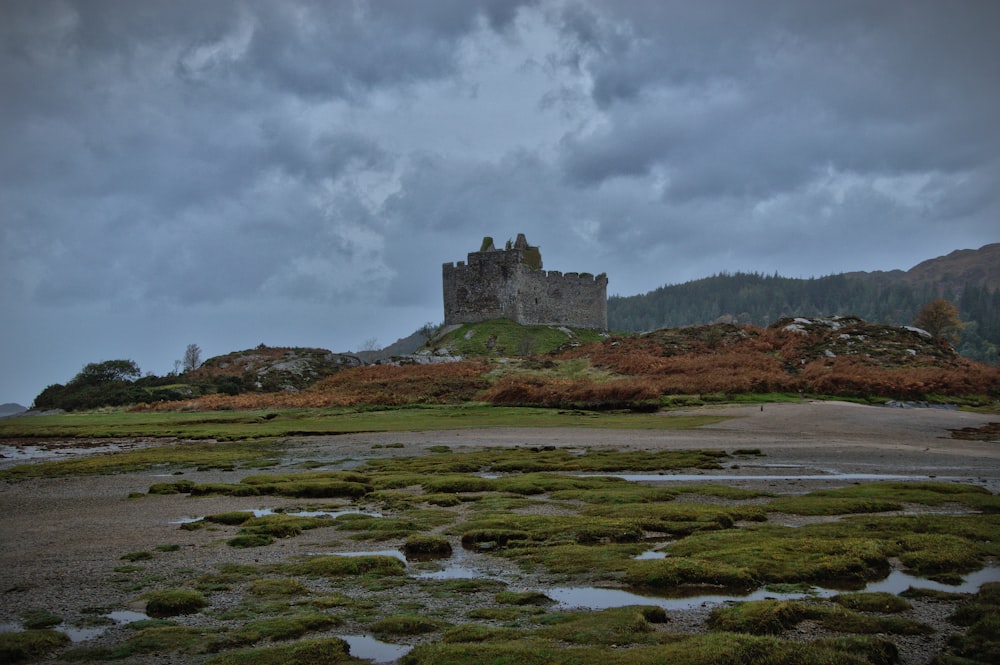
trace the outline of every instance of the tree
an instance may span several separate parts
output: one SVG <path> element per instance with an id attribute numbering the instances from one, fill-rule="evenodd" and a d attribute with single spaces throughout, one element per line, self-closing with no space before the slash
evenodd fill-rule
<path id="1" fill-rule="evenodd" d="M 424 343 L 431 341 L 437 334 L 441 327 L 441 324 L 436 324 L 432 322 L 427 322 L 417 330 L 418 334 L 423 338 Z"/>
<path id="2" fill-rule="evenodd" d="M 964 326 L 959 318 L 958 309 L 951 303 L 944 299 L 936 299 L 927 304 L 918 312 L 914 321 L 914 325 L 928 332 L 934 337 L 948 340 L 955 343 L 958 339 L 958 332 Z"/>
<path id="3" fill-rule="evenodd" d="M 99 385 L 115 381 L 130 382 L 142 375 L 139 367 L 133 360 L 120 359 L 88 364 L 71 380 L 70 384 L 81 385 Z"/>
<path id="4" fill-rule="evenodd" d="M 201 348 L 196 344 L 189 344 L 186 348 L 183 360 L 183 368 L 185 372 L 197 369 L 201 363 Z"/>

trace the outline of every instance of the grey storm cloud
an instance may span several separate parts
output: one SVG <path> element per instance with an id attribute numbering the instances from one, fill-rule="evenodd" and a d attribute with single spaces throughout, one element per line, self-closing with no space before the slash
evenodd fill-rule
<path id="1" fill-rule="evenodd" d="M 86 362 L 132 353 L 144 368 L 164 372 L 187 343 L 198 342 L 207 354 L 227 352 L 244 343 L 300 344 L 343 350 L 376 336 L 385 344 L 441 317 L 440 264 L 463 259 L 488 234 L 502 242 L 522 231 L 542 248 L 546 268 L 609 273 L 609 292 L 628 295 L 730 269 L 799 275 L 906 267 L 950 250 L 997 242 L 1000 213 L 1000 68 L 1000 4 L 987 0 L 949 4 L 925 0 L 862 1 L 500 0 L 217 0 L 6 0 L 0 10 L 0 304 L 9 318 L 0 399 L 28 400 L 48 383 L 65 380 Z"/>

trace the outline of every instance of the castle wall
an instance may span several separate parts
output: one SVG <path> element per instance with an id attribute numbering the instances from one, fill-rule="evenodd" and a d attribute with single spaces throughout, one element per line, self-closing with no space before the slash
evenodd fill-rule
<path id="1" fill-rule="evenodd" d="M 607 326 L 607 277 L 603 275 L 594 276 L 587 273 L 563 273 L 532 268 L 525 264 L 541 265 L 537 248 L 527 247 L 523 249 L 489 250 L 468 254 L 468 262 L 443 264 L 442 274 L 445 317 L 445 324 L 471 323 L 498 318 L 507 318 L 522 324 L 560 325 L 604 330 Z M 526 251 L 531 253 L 526 263 Z"/>
<path id="2" fill-rule="evenodd" d="M 589 274 L 563 273 L 556 271 L 532 271 L 524 273 L 518 287 L 521 322 L 550 325 L 563 325 L 582 328 L 607 329 L 607 303 L 606 292 L 607 278 L 603 275 L 595 277 Z"/>

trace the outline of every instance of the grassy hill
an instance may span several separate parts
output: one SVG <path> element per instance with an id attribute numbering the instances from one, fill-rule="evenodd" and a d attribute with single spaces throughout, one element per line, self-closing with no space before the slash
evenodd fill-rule
<path id="1" fill-rule="evenodd" d="M 386 408 L 410 405 L 478 402 L 498 405 L 590 409 L 652 410 L 666 404 L 728 399 L 741 395 L 807 394 L 874 401 L 901 399 L 986 404 L 1000 399 L 1000 369 L 959 356 L 951 345 L 916 329 L 868 323 L 856 317 L 808 318 L 783 319 L 765 328 L 750 325 L 720 324 L 659 330 L 641 335 L 612 335 L 495 321 L 461 326 L 442 331 L 415 356 L 384 364 L 344 369 L 301 390 L 204 396 L 183 403 L 161 403 L 149 409 L 238 409 L 309 408 L 342 406 Z"/>
<path id="2" fill-rule="evenodd" d="M 424 351 L 439 355 L 470 357 L 490 357 L 539 355 L 553 353 L 603 339 L 604 334 L 593 330 L 537 325 L 521 325 L 505 319 L 447 327 L 425 345 Z"/>

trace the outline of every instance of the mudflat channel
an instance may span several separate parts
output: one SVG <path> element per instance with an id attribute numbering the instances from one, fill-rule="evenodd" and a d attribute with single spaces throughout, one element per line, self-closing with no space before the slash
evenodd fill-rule
<path id="1" fill-rule="evenodd" d="M 541 564 L 528 567 L 488 549 L 466 550 L 447 528 L 473 514 L 470 503 L 427 509 L 454 511 L 453 522 L 429 529 L 453 542 L 453 554 L 445 559 L 408 561 L 402 554 L 405 537 L 363 541 L 335 528 L 314 528 L 260 547 L 235 548 L 226 544 L 239 528 L 220 524 L 198 529 L 181 528 L 200 517 L 237 511 L 331 513 L 331 520 L 344 513 L 393 518 L 401 509 L 366 498 L 309 500 L 276 496 L 198 496 L 146 493 L 157 482 L 236 483 L 251 475 L 302 472 L 306 469 L 357 470 L 373 459 L 430 455 L 444 448 L 458 454 L 490 448 L 566 448 L 577 452 L 601 449 L 623 451 L 722 450 L 721 468 L 606 473 L 654 487 L 714 484 L 790 497 L 869 482 L 928 481 L 972 485 L 1000 493 L 1000 442 L 952 439 L 951 430 L 981 427 L 1000 417 L 940 409 L 893 409 L 830 401 L 741 407 L 705 407 L 711 413 L 733 417 L 723 422 L 690 430 L 507 429 L 360 434 L 300 438 L 287 442 L 280 465 L 266 469 L 200 470 L 193 468 L 163 469 L 103 476 L 45 478 L 0 484 L 0 632 L 16 631 L 26 611 L 45 610 L 62 618 L 73 643 L 33 662 L 57 662 L 67 648 L 111 648 L 133 636 L 132 619 L 143 617 L 143 594 L 156 589 L 192 588 L 230 563 L 259 568 L 261 576 L 274 576 L 273 567 L 306 557 L 369 553 L 405 560 L 405 576 L 390 585 L 303 579 L 304 591 L 285 607 L 307 607 L 311 598 L 343 597 L 346 611 L 327 603 L 338 624 L 315 630 L 302 638 L 345 637 L 354 656 L 370 662 L 395 662 L 416 644 L 436 641 L 441 633 L 372 636 L 372 627 L 384 615 L 421 614 L 454 625 L 470 622 L 469 612 L 498 608 L 497 590 L 549 594 L 548 611 L 603 608 L 617 592 L 627 605 L 635 601 L 610 575 L 594 581 L 585 575 L 549 574 Z M 927 664 L 961 628 L 948 620 L 956 602 L 915 600 L 904 616 L 934 628 L 927 634 L 890 636 L 906 665 Z M 205 591 L 209 607 L 171 619 L 179 625 L 232 633 L 251 620 L 247 590 L 253 579 L 242 578 Z M 706 620 L 714 607 L 741 599 L 706 591 L 704 597 L 677 602 L 646 601 L 666 608 L 668 620 L 656 629 L 684 634 L 708 631 Z M 171 649 L 125 656 L 113 662 L 202 663 L 213 656 L 205 652 Z M 524 514 L 571 514 L 571 503 L 534 495 Z M 768 523 L 793 527 L 837 518 L 768 513 Z M 968 507 L 907 505 L 893 514 L 964 514 Z M 836 634 L 807 623 L 780 637 L 805 641 Z M 499 613 L 477 621 L 492 625 L 531 624 L 531 614 Z M 467 594 L 442 585 L 464 579 L 496 582 Z M 996 561 L 986 561 L 983 570 L 971 575 L 977 584 L 1000 580 Z M 637 557 L 655 558 L 669 552 L 670 542 L 662 538 Z M 107 454 L 106 447 L 68 451 L 74 455 Z M 681 498 L 677 500 L 727 503 L 726 498 Z M 757 589 L 753 598 L 786 596 Z M 817 588 L 810 597 L 823 597 L 833 592 Z M 129 560 L 137 552 L 151 555 Z"/>

